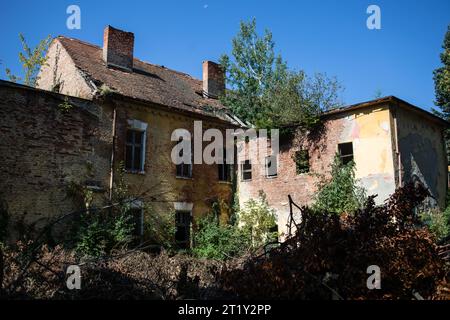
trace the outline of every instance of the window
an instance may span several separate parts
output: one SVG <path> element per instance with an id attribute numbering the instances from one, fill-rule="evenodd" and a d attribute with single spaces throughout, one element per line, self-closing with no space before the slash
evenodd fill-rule
<path id="1" fill-rule="evenodd" d="M 232 165 L 226 163 L 226 149 L 224 149 L 223 152 L 223 164 L 218 164 L 218 169 L 219 181 L 231 182 L 231 172 Z"/>
<path id="2" fill-rule="evenodd" d="M 176 165 L 176 177 L 181 178 L 192 178 L 192 163 L 190 164 L 181 163 L 181 164 Z M 183 149 L 181 149 L 180 151 L 180 155 L 182 158 L 183 154 Z M 182 138 L 180 138 L 180 141 L 182 141 Z"/>
<path id="3" fill-rule="evenodd" d="M 133 120 L 131 119 L 126 122 L 128 122 L 128 126 L 126 134 L 125 149 L 125 169 L 130 172 L 135 173 L 144 172 L 145 155 L 146 143 L 146 137 L 147 123 L 137 120 Z"/>
<path id="4" fill-rule="evenodd" d="M 353 147 L 352 142 L 348 142 L 350 143 L 342 143 L 338 145 L 338 150 L 339 156 L 343 165 L 345 165 L 354 160 L 353 153 Z"/>
<path id="5" fill-rule="evenodd" d="M 276 155 L 272 155 L 267 157 L 266 157 L 265 161 L 266 175 L 267 178 L 272 178 L 277 177 L 277 157 Z"/>
<path id="6" fill-rule="evenodd" d="M 176 229 L 175 238 L 177 245 L 179 249 L 188 249 L 190 246 L 190 240 L 191 218 L 191 212 L 189 211 L 176 211 Z"/>
<path id="7" fill-rule="evenodd" d="M 241 175 L 242 181 L 248 181 L 252 179 L 252 166 L 250 160 L 245 160 L 241 165 Z"/>
<path id="8" fill-rule="evenodd" d="M 133 172 L 144 172 L 144 165 L 145 143 L 145 131 L 143 131 L 132 129 L 128 129 L 126 135 L 126 153 L 125 170 Z"/>
<path id="9" fill-rule="evenodd" d="M 309 154 L 308 150 L 301 150 L 295 152 L 295 156 L 296 172 L 298 174 L 302 174 L 307 173 L 310 171 L 309 162 Z"/>

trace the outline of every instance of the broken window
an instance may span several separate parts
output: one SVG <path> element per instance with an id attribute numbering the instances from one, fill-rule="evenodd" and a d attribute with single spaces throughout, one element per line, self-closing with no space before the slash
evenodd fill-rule
<path id="1" fill-rule="evenodd" d="M 297 174 L 301 174 L 308 173 L 310 170 L 309 158 L 309 154 L 308 150 L 301 150 L 295 152 L 295 156 L 296 172 Z"/>
<path id="2" fill-rule="evenodd" d="M 353 147 L 352 142 L 347 142 L 349 143 L 342 143 L 338 145 L 338 151 L 340 159 L 342 164 L 345 165 L 349 163 L 354 160 L 353 151 Z"/>
<path id="3" fill-rule="evenodd" d="M 128 129 L 126 135 L 126 141 L 125 170 L 132 172 L 144 172 L 144 164 L 145 142 L 145 131 L 138 130 L 132 129 Z"/>
<path id="4" fill-rule="evenodd" d="M 227 165 L 226 156 L 226 149 L 224 149 L 223 152 L 223 162 L 222 164 L 218 164 L 218 167 L 219 181 L 223 181 L 227 182 L 231 181 L 231 172 L 232 165 L 228 164 Z"/>
<path id="5" fill-rule="evenodd" d="M 192 178 L 192 162 L 188 164 L 187 163 L 183 163 L 176 165 L 176 177 L 181 178 Z M 180 157 L 183 157 L 183 153 L 184 151 L 182 148 L 180 151 Z M 180 143 L 182 140 L 182 138 L 180 138 Z"/>
<path id="6" fill-rule="evenodd" d="M 190 248 L 190 240 L 191 218 L 191 212 L 189 211 L 176 211 L 176 229 L 175 238 L 177 245 L 179 249 L 186 249 Z"/>
<path id="7" fill-rule="evenodd" d="M 266 173 L 266 177 L 271 178 L 277 177 L 277 157 L 276 155 L 272 155 L 267 157 L 266 156 L 265 163 Z"/>
<path id="8" fill-rule="evenodd" d="M 252 166 L 250 160 L 245 160 L 241 165 L 241 175 L 242 181 L 248 181 L 252 179 Z"/>

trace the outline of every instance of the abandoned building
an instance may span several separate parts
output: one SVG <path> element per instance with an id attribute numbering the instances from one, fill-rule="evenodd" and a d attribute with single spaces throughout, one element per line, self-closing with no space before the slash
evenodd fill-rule
<path id="1" fill-rule="evenodd" d="M 365 188 L 368 195 L 377 195 L 375 202 L 381 204 L 399 187 L 410 181 L 421 181 L 430 191 L 432 196 L 427 201 L 427 206 L 444 208 L 447 190 L 447 159 L 443 132 L 448 126 L 447 122 L 436 116 L 395 97 L 391 96 L 330 111 L 323 115 L 323 127 L 319 136 L 301 136 L 295 137 L 284 145 L 281 142 L 279 156 L 271 156 L 270 150 L 266 161 L 258 161 L 255 152 L 242 152 L 239 156 L 239 193 L 241 205 L 250 199 L 258 197 L 261 190 L 265 193 L 269 205 L 277 211 L 280 232 L 285 232 L 290 210 L 288 196 L 290 194 L 294 202 L 302 206 L 311 204 L 317 191 L 317 185 L 321 178 L 330 174 L 331 168 L 335 155 L 338 154 L 344 164 L 353 160 L 355 164 L 355 176 L 361 186 Z M 276 170 L 268 171 L 274 162 Z M 247 142 L 258 143 L 258 139 Z"/>
<path id="2" fill-rule="evenodd" d="M 171 133 L 180 127 L 192 131 L 194 120 L 202 120 L 204 130 L 211 128 L 223 129 L 237 127 L 238 123 L 219 102 L 218 97 L 225 88 L 223 73 L 218 65 L 209 61 L 203 62 L 203 82 L 186 74 L 140 61 L 133 57 L 134 35 L 108 26 L 104 31 L 104 43 L 102 48 L 78 40 L 61 37 L 55 38 L 49 47 L 47 65 L 41 69 L 37 89 L 22 86 L 5 82 L 1 82 L 1 150 L 2 176 L 0 180 L 0 190 L 11 216 L 38 227 L 50 218 L 75 209 L 67 194 L 67 186 L 74 183 L 86 186 L 100 195 L 111 188 L 118 168 L 124 165 L 126 182 L 130 185 L 130 193 L 139 196 L 141 200 L 135 202 L 137 218 L 141 223 L 140 232 L 144 236 L 145 215 L 142 203 L 150 203 L 152 212 L 176 212 L 178 232 L 177 237 L 181 246 L 191 246 L 191 219 L 210 212 L 212 204 L 218 201 L 230 204 L 232 197 L 231 171 L 228 166 L 213 165 L 172 164 L 171 151 L 176 143 L 171 141 Z M 69 112 L 63 112 L 60 106 L 66 104 L 74 107 Z"/>
<path id="3" fill-rule="evenodd" d="M 319 175 L 327 175 L 336 152 L 345 161 L 355 160 L 356 176 L 370 194 L 378 194 L 377 201 L 381 202 L 407 181 L 418 178 L 425 183 L 433 195 L 429 204 L 443 206 L 447 188 L 447 164 L 443 133 L 448 124 L 434 115 L 394 97 L 389 97 L 331 111 L 323 115 L 323 133 L 320 138 L 296 137 L 289 143 L 281 145 L 280 152 L 259 165 L 245 147 L 237 156 L 239 165 L 175 164 L 171 161 L 171 151 L 176 143 L 170 139 L 174 129 L 183 128 L 193 132 L 194 121 L 202 120 L 204 129 L 215 128 L 222 130 L 240 128 L 244 124 L 223 106 L 218 99 L 225 89 L 224 75 L 219 65 L 210 61 L 203 62 L 203 80 L 198 80 L 186 74 L 133 58 L 134 35 L 108 26 L 104 31 L 103 47 L 60 36 L 54 39 L 49 48 L 47 64 L 40 71 L 37 89 L 0 80 L 0 199 L 13 219 L 40 228 L 51 218 L 77 209 L 67 193 L 68 186 L 75 184 L 84 186 L 96 194 L 99 204 L 105 194 L 111 194 L 120 167 L 125 170 L 124 178 L 139 199 L 132 202 L 140 236 L 145 238 L 145 223 L 152 212 L 168 213 L 175 212 L 177 229 L 176 238 L 181 247 L 192 246 L 192 231 L 198 218 L 210 212 L 213 203 L 222 202 L 221 218 L 227 219 L 234 192 L 238 192 L 240 204 L 258 196 L 259 191 L 264 191 L 270 204 L 277 212 L 280 233 L 284 232 L 289 212 L 288 195 L 298 204 L 307 205 L 313 200 Z M 277 169 L 268 173 L 268 163 Z"/>

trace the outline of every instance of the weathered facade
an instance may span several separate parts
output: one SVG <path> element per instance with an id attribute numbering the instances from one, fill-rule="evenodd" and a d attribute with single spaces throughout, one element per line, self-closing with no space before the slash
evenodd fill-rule
<path id="1" fill-rule="evenodd" d="M 49 92 L 7 82 L 0 80 L 0 161 L 1 165 L 0 180 L 0 200 L 10 216 L 11 225 L 32 227 L 39 229 L 46 225 L 50 219 L 77 209 L 76 205 L 68 195 L 68 188 L 71 184 L 78 183 L 91 187 L 107 185 L 109 173 L 111 148 L 110 119 L 97 105 L 87 100 L 73 97 L 69 98 L 60 94 Z M 19 230 L 12 228 L 10 234 L 13 239 Z M 63 104 L 70 105 L 70 111 L 63 108 Z"/>
<path id="2" fill-rule="evenodd" d="M 193 134 L 194 121 L 202 121 L 203 131 L 213 127 L 220 130 L 236 127 L 236 121 L 219 102 L 217 98 L 224 88 L 223 75 L 218 65 L 207 60 L 203 64 L 204 81 L 192 78 L 188 75 L 159 66 L 149 64 L 133 58 L 134 34 L 107 27 L 104 33 L 104 47 L 100 48 L 74 39 L 58 37 L 51 44 L 48 53 L 48 64 L 41 69 L 38 90 L 22 87 L 12 87 L 6 83 L 2 83 L 2 113 L 8 116 L 0 120 L 5 137 L 2 141 L 2 166 L 7 165 L 0 191 L 8 207 L 9 214 L 14 217 L 29 213 L 33 216 L 55 217 L 72 209 L 71 202 L 65 195 L 67 184 L 72 182 L 86 186 L 87 181 L 95 190 L 108 192 L 113 189 L 118 169 L 123 166 L 125 170 L 125 181 L 130 187 L 130 196 L 137 197 L 136 205 L 141 208 L 141 232 L 145 237 L 146 221 L 151 212 L 168 213 L 177 213 L 184 244 L 189 246 L 192 239 L 190 230 L 200 216 L 209 213 L 214 202 L 223 202 L 222 211 L 225 220 L 232 195 L 231 171 L 221 176 L 219 164 L 175 165 L 171 158 L 171 152 L 178 141 L 172 141 L 172 133 L 177 129 L 184 129 Z M 86 116 L 76 108 L 63 112 L 57 107 L 67 99 L 64 95 L 70 96 L 70 103 L 79 101 L 97 111 L 86 120 Z M 23 158 L 30 170 L 18 170 Z M 7 152 L 14 141 L 20 143 L 21 147 Z M 95 171 L 95 177 L 90 177 L 85 167 Z M 47 181 L 44 189 L 37 176 Z M 19 185 L 14 182 L 20 176 L 25 177 Z M 33 134 L 29 129 L 30 122 L 38 134 Z M 61 120 L 52 123 L 53 118 Z M 16 134 L 23 138 L 18 141 Z"/>
<path id="3" fill-rule="evenodd" d="M 240 155 L 239 186 L 240 204 L 244 205 L 249 199 L 257 197 L 260 191 L 264 192 L 270 205 L 277 211 L 280 232 L 285 232 L 289 213 L 288 194 L 298 205 L 308 205 L 313 202 L 317 191 L 317 185 L 321 178 L 329 176 L 335 155 L 340 154 L 343 160 L 352 158 L 356 164 L 355 173 L 360 185 L 364 187 L 369 195 L 377 195 L 376 202 L 381 204 L 400 186 L 409 181 L 420 180 L 429 188 L 432 195 L 428 200 L 428 205 L 444 208 L 447 186 L 447 161 L 443 133 L 448 123 L 435 116 L 394 97 L 389 97 L 347 107 L 329 112 L 323 116 L 323 128 L 319 134 L 306 136 L 299 135 L 287 143 L 281 143 L 280 152 L 277 157 L 277 173 L 269 175 L 266 163 L 258 160 L 255 152 Z M 307 152 L 307 167 L 300 173 L 296 163 L 296 152 Z M 244 177 L 243 172 L 247 168 L 242 165 L 249 158 L 251 163 L 251 178 Z M 260 143 L 259 138 L 248 143 L 252 144 Z"/>
<path id="4" fill-rule="evenodd" d="M 433 196 L 428 205 L 444 207 L 447 185 L 447 162 L 442 132 L 448 123 L 393 96 L 331 111 L 323 115 L 323 126 L 319 132 L 312 132 L 306 136 L 298 135 L 292 140 L 281 142 L 279 153 L 269 159 L 257 159 L 251 146 L 260 143 L 261 137 L 240 145 L 236 167 L 216 164 L 174 164 L 171 155 L 175 144 L 173 134 L 176 129 L 184 129 L 194 135 L 194 121 L 202 121 L 202 134 L 209 128 L 219 129 L 225 138 L 225 130 L 244 126 L 217 100 L 225 87 L 223 71 L 216 63 L 203 61 L 203 80 L 197 80 L 186 74 L 139 60 L 133 57 L 134 35 L 108 26 L 104 31 L 103 47 L 64 37 L 55 38 L 49 48 L 47 64 L 41 69 L 37 89 L 0 81 L 0 200 L 6 207 L 13 220 L 22 220 L 29 225 L 43 226 L 49 219 L 76 209 L 76 205 L 67 193 L 71 183 L 84 186 L 102 196 L 113 192 L 118 170 L 125 168 L 125 181 L 130 187 L 130 195 L 139 199 L 133 204 L 139 215 L 141 236 L 145 236 L 147 220 L 155 213 L 176 213 L 178 228 L 177 237 L 188 247 L 192 241 L 192 231 L 198 218 L 211 212 L 213 203 L 222 203 L 222 216 L 225 221 L 235 192 L 232 177 L 237 169 L 237 190 L 241 207 L 263 190 L 270 205 L 277 211 L 279 230 L 284 234 L 289 211 L 288 194 L 298 204 L 307 205 L 313 202 L 320 176 L 328 176 L 336 152 L 346 161 L 352 159 L 356 164 L 356 177 L 369 194 L 378 194 L 376 200 L 380 203 L 407 181 L 419 179 L 429 188 Z M 268 169 L 268 162 L 275 163 L 275 172 Z M 303 159 L 300 169 L 298 159 L 299 154 Z M 203 142 L 203 148 L 210 142 Z"/>

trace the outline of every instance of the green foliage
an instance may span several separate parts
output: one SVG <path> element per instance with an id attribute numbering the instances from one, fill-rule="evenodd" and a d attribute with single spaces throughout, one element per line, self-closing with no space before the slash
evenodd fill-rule
<path id="1" fill-rule="evenodd" d="M 195 246 L 192 251 L 194 255 L 201 258 L 223 260 L 238 256 L 250 247 L 250 240 L 247 234 L 242 230 L 236 226 L 228 224 L 221 224 L 217 216 L 213 214 L 211 214 L 199 220 L 198 229 L 194 236 Z"/>
<path id="2" fill-rule="evenodd" d="M 321 111 L 330 109 L 339 105 L 337 97 L 340 86 L 335 79 L 328 78 L 323 74 L 318 74 L 313 77 L 309 77 L 302 71 L 289 70 L 287 64 L 280 55 L 275 54 L 275 45 L 270 31 L 266 30 L 263 36 L 258 35 L 256 29 L 256 22 L 254 18 L 251 22 L 241 22 L 239 32 L 232 42 L 232 58 L 226 55 L 222 56 L 220 62 L 225 71 L 227 83 L 230 90 L 221 98 L 224 104 L 229 106 L 237 116 L 259 128 L 280 128 L 287 125 L 298 124 L 308 129 L 317 124 Z"/>
<path id="3" fill-rule="evenodd" d="M 448 208 L 443 212 L 438 209 L 428 209 L 418 214 L 422 222 L 427 226 L 431 233 L 435 236 L 438 241 L 443 239 L 450 235 L 450 207 L 446 207 Z"/>
<path id="4" fill-rule="evenodd" d="M 175 220 L 175 210 L 168 213 L 160 213 L 159 211 L 153 210 L 151 206 L 147 206 L 146 211 L 148 212 L 147 217 L 145 223 L 145 231 L 149 238 L 152 243 L 160 245 L 167 250 L 174 250 L 176 247 L 175 239 L 174 236 L 176 231 Z"/>
<path id="5" fill-rule="evenodd" d="M 274 241 L 278 240 L 278 232 L 276 231 L 277 225 L 277 220 L 275 212 L 268 203 L 265 195 L 261 190 L 258 199 L 251 199 L 245 203 L 243 207 L 238 214 L 238 225 L 242 230 L 251 240 L 252 247 L 257 248 Z"/>
<path id="6" fill-rule="evenodd" d="M 124 180 L 123 169 L 120 165 L 117 174 L 118 178 L 114 185 L 113 199 L 114 203 L 110 208 L 102 209 L 91 208 L 93 199 L 93 194 L 91 190 L 73 183 L 68 186 L 68 195 L 78 200 L 79 203 L 84 205 L 85 211 L 76 222 L 75 237 L 75 245 L 76 251 L 83 255 L 94 256 L 99 256 L 111 253 L 112 250 L 125 248 L 132 243 L 134 239 L 133 235 L 134 225 L 133 218 L 131 212 L 131 207 L 133 200 L 128 194 L 128 187 Z"/>
<path id="7" fill-rule="evenodd" d="M 345 165 L 343 165 L 338 155 L 336 155 L 332 166 L 331 179 L 327 181 L 323 179 L 319 184 L 319 191 L 316 197 L 313 209 L 317 211 L 328 212 L 338 214 L 355 212 L 354 211 L 363 207 L 366 197 L 365 190 L 361 187 L 358 186 L 355 177 L 355 165 L 353 161 Z"/>
<path id="8" fill-rule="evenodd" d="M 436 114 L 448 121 L 450 121 L 450 25 L 449 25 L 446 33 L 442 47 L 444 50 L 440 55 L 441 63 L 444 65 L 433 71 L 433 77 L 435 85 L 435 97 L 436 95 L 435 104 L 440 110 L 433 110 Z M 446 138 L 447 151 L 447 155 L 450 162 L 450 130 L 446 130 L 445 136 Z"/>
<path id="9" fill-rule="evenodd" d="M 58 106 L 61 111 L 64 112 L 69 112 L 72 108 L 73 110 L 73 106 L 74 105 L 70 104 L 68 96 L 66 96 L 65 95 L 64 102 L 59 104 Z"/>
<path id="10" fill-rule="evenodd" d="M 296 152 L 295 153 L 293 159 L 296 165 L 296 172 L 297 174 L 301 174 L 308 173 L 309 171 L 309 155 L 308 150 L 301 150 Z"/>
<path id="11" fill-rule="evenodd" d="M 24 51 L 19 53 L 19 60 L 23 67 L 24 73 L 23 83 L 28 86 L 35 87 L 38 80 L 38 74 L 42 66 L 46 64 L 47 59 L 46 55 L 49 45 L 51 41 L 51 35 L 40 41 L 38 45 L 34 49 L 30 48 L 26 42 L 25 37 L 20 32 L 19 37 Z M 10 81 L 15 82 L 23 81 L 21 77 L 16 76 L 11 73 L 10 69 L 6 69 L 6 74 Z"/>
<path id="12" fill-rule="evenodd" d="M 122 249 L 131 243 L 133 239 L 132 234 L 134 228 L 131 215 L 129 214 L 127 210 L 111 213 L 107 212 L 98 212 L 96 211 L 84 213 L 81 217 L 79 228 L 76 237 L 76 251 L 81 254 L 96 257 L 111 253 L 112 250 L 117 249 Z"/>

